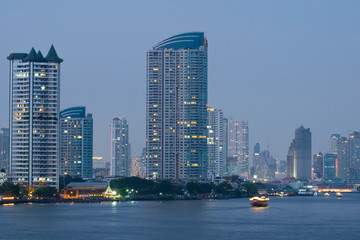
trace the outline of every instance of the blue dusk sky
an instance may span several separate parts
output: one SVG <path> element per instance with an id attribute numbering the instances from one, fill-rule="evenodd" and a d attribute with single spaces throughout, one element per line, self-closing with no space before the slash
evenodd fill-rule
<path id="1" fill-rule="evenodd" d="M 294 136 L 294 130 L 301 125 L 311 128 L 313 152 L 329 150 L 330 134 L 337 133 L 347 136 L 353 131 L 360 128 L 359 94 L 360 54 L 360 1 L 303 0 L 299 1 L 192 1 L 34 1 L 0 1 L 0 126 L 8 126 L 8 100 L 9 64 L 6 58 L 10 52 L 29 52 L 32 47 L 46 54 L 52 43 L 63 60 L 61 70 L 61 109 L 76 106 L 86 106 L 88 112 L 93 113 L 94 121 L 94 156 L 103 156 L 108 162 L 110 153 L 110 122 L 114 116 L 126 116 L 130 126 L 130 140 L 132 147 L 132 156 L 139 155 L 145 144 L 145 79 L 146 51 L 163 39 L 175 34 L 192 31 L 204 31 L 209 44 L 208 60 L 208 102 L 210 106 L 223 109 L 225 115 L 237 120 L 249 120 L 251 154 L 255 142 L 260 142 L 263 149 L 268 148 L 274 156 L 285 159 L 289 144 Z"/>

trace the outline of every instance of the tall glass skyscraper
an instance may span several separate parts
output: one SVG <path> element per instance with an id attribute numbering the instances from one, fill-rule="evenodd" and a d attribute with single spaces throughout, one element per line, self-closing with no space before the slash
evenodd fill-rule
<path id="1" fill-rule="evenodd" d="M 33 47 L 29 54 L 23 53 L 11 53 L 7 58 L 10 62 L 10 148 L 10 176 L 13 182 L 28 184 L 35 187 L 40 183 L 53 187 L 58 187 L 58 158 L 59 148 L 58 144 L 59 130 L 60 82 L 60 64 L 63 60 L 59 58 L 53 45 L 50 49 L 45 59 L 40 51 L 36 52 Z"/>
<path id="2" fill-rule="evenodd" d="M 93 119 L 90 113 L 86 114 L 86 107 L 71 107 L 60 112 L 60 175 L 69 175 L 73 177 L 78 177 L 87 179 L 92 178 L 93 160 Z"/>
<path id="3" fill-rule="evenodd" d="M 207 40 L 202 32 L 189 32 L 170 37 L 156 44 L 152 50 L 147 51 L 146 84 L 146 137 L 147 177 L 165 179 L 205 179 L 207 175 L 207 55 Z"/>
<path id="4" fill-rule="evenodd" d="M 128 177 L 130 176 L 131 160 L 130 154 L 129 133 L 129 127 L 126 118 L 119 118 L 115 117 L 112 121 L 111 126 L 111 150 L 110 173 L 111 176 L 121 176 Z"/>

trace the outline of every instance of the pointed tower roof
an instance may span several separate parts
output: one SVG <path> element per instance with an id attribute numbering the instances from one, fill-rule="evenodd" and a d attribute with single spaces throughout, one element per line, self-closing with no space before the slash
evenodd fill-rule
<path id="1" fill-rule="evenodd" d="M 45 61 L 45 60 L 40 50 L 39 50 L 37 54 L 39 60 L 44 61 Z"/>
<path id="2" fill-rule="evenodd" d="M 63 62 L 63 59 L 59 58 L 53 45 L 51 45 L 51 47 L 46 57 L 45 56 L 45 61 L 52 62 Z"/>
<path id="3" fill-rule="evenodd" d="M 30 62 L 31 61 L 37 61 L 38 57 L 36 52 L 34 48 L 32 48 L 29 53 L 29 54 L 22 60 L 26 62 L 26 61 Z"/>

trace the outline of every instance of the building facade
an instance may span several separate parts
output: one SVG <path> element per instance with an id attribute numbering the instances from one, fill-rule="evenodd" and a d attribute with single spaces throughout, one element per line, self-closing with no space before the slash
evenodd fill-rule
<path id="1" fill-rule="evenodd" d="M 58 144 L 59 130 L 60 84 L 60 63 L 64 60 L 60 59 L 52 45 L 45 59 L 40 51 L 36 52 L 33 47 L 29 54 L 23 53 L 11 53 L 7 58 L 10 63 L 10 150 L 10 176 L 13 182 L 38 187 L 39 183 L 58 188 L 59 147 Z"/>
<path id="2" fill-rule="evenodd" d="M 223 111 L 220 109 L 209 108 L 208 109 L 208 120 L 207 124 L 208 132 L 207 138 L 208 150 L 208 178 L 212 180 L 222 178 L 223 174 L 223 137 Z"/>
<path id="3" fill-rule="evenodd" d="M 332 134 L 330 140 L 330 152 L 332 153 L 336 153 L 338 152 L 337 148 L 337 144 L 340 138 L 340 134 Z"/>
<path id="4" fill-rule="evenodd" d="M 86 179 L 92 178 L 93 162 L 93 119 L 90 113 L 86 114 L 86 107 L 71 107 L 60 112 L 60 176 L 69 175 L 73 177 L 78 177 Z"/>
<path id="5" fill-rule="evenodd" d="M 9 146 L 10 140 L 10 135 L 9 128 L 1 128 L 0 131 L 0 169 L 4 169 L 7 173 L 9 170 L 9 156 L 10 144 Z"/>
<path id="6" fill-rule="evenodd" d="M 326 153 L 324 156 L 324 179 L 327 180 L 334 180 L 337 178 L 338 162 L 337 154 L 333 153 Z"/>
<path id="7" fill-rule="evenodd" d="M 350 167 L 350 140 L 345 137 L 340 137 L 337 143 L 338 164 L 338 178 L 345 180 L 349 179 L 348 178 L 348 171 Z"/>
<path id="8" fill-rule="evenodd" d="M 315 178 L 320 179 L 324 177 L 324 158 L 323 153 L 319 152 L 318 154 L 314 154 L 313 157 L 314 176 Z"/>
<path id="9" fill-rule="evenodd" d="M 287 157 L 287 177 L 293 177 L 299 179 L 305 179 L 310 180 L 312 175 L 312 163 L 311 159 L 312 155 L 311 150 L 311 135 L 310 128 L 306 129 L 302 126 L 295 130 L 295 137 L 291 143 L 289 149 Z"/>
<path id="10" fill-rule="evenodd" d="M 130 154 L 129 131 L 129 126 L 125 118 L 119 118 L 115 117 L 112 121 L 111 126 L 111 151 L 110 172 L 110 176 L 119 177 L 119 176 L 128 177 L 130 176 L 131 160 Z"/>
<path id="11" fill-rule="evenodd" d="M 191 32 L 173 36 L 162 41 L 155 45 L 152 50 L 147 51 L 146 84 L 146 174 L 147 178 L 174 179 L 205 179 L 207 175 L 207 55 L 207 41 L 202 32 Z"/>
<path id="12" fill-rule="evenodd" d="M 360 184 L 360 132 L 354 131 L 349 137 L 350 157 L 348 175 L 348 182 L 352 184 Z"/>
<path id="13" fill-rule="evenodd" d="M 231 118 L 229 121 L 229 145 L 228 151 L 229 157 L 233 157 L 237 158 L 237 162 L 235 168 L 228 169 L 229 175 L 238 175 L 244 178 L 248 178 L 249 176 L 249 134 L 248 121 L 233 121 Z"/>

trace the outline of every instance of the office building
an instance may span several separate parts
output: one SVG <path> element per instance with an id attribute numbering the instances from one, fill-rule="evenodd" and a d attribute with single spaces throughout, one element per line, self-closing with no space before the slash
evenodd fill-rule
<path id="1" fill-rule="evenodd" d="M 337 177 L 338 163 L 337 154 L 331 153 L 326 153 L 324 156 L 324 179 L 327 180 L 335 180 Z"/>
<path id="2" fill-rule="evenodd" d="M 313 157 L 314 176 L 314 177 L 319 179 L 323 178 L 324 174 L 324 157 L 322 153 L 320 151 L 318 154 L 314 154 Z"/>
<path id="3" fill-rule="evenodd" d="M 90 113 L 86 114 L 86 107 L 71 107 L 60 112 L 60 175 L 62 176 L 67 175 L 88 179 L 92 178 L 93 164 L 93 119 Z"/>
<path id="4" fill-rule="evenodd" d="M 244 178 L 248 178 L 249 176 L 249 134 L 248 121 L 233 121 L 231 118 L 229 121 L 229 147 L 228 152 L 229 156 L 237 158 L 237 160 L 235 168 L 229 169 L 228 172 L 232 175 L 238 175 Z"/>
<path id="5" fill-rule="evenodd" d="M 110 176 L 119 177 L 119 176 L 128 177 L 130 176 L 131 159 L 130 154 L 129 131 L 129 127 L 127 121 L 124 117 L 120 118 L 115 117 L 112 121 L 111 126 L 111 151 L 110 172 Z"/>
<path id="6" fill-rule="evenodd" d="M 207 179 L 207 41 L 202 32 L 191 32 L 172 36 L 160 42 L 147 52 L 146 83 L 146 139 L 147 177 L 165 179 Z"/>
<path id="7" fill-rule="evenodd" d="M 10 150 L 10 177 L 14 183 L 21 183 L 36 187 L 40 183 L 49 186 L 58 188 L 58 174 L 59 163 L 58 159 L 59 147 L 58 143 L 59 131 L 60 83 L 60 64 L 63 60 L 59 58 L 53 45 L 50 49 L 45 59 L 40 51 L 36 52 L 33 47 L 29 54 L 23 53 L 11 53 L 7 58 L 10 63 Z"/>
<path id="8" fill-rule="evenodd" d="M 9 161 L 10 137 L 9 128 L 1 128 L 0 131 L 0 169 L 4 169 L 7 173 L 9 169 Z"/>
<path id="9" fill-rule="evenodd" d="M 311 155 L 312 157 L 311 150 L 311 135 L 310 128 L 306 129 L 302 126 L 295 130 L 295 137 L 291 143 L 289 149 L 287 157 L 287 176 L 296 178 L 302 180 L 310 180 L 312 173 Z"/>
<path id="10" fill-rule="evenodd" d="M 223 132 L 224 134 L 223 127 L 223 114 L 222 110 L 218 109 L 210 108 L 209 106 L 208 111 L 208 116 L 207 125 L 208 133 L 207 137 L 208 151 L 208 178 L 212 180 L 222 178 L 223 174 Z"/>

